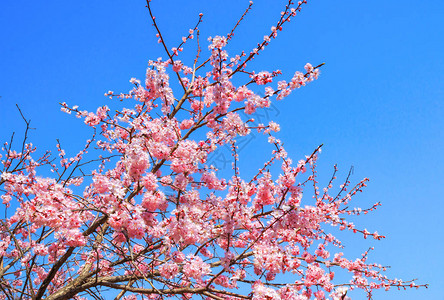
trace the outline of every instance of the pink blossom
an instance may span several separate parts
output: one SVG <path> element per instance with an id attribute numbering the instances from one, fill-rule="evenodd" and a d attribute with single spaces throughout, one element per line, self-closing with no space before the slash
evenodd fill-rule
<path id="1" fill-rule="evenodd" d="M 201 258 L 197 256 L 192 255 L 188 255 L 190 256 L 187 256 L 187 260 L 183 268 L 183 271 L 185 275 L 191 278 L 197 279 L 201 280 L 203 276 L 209 274 L 211 270 L 209 265 L 203 262 Z"/>
<path id="2" fill-rule="evenodd" d="M 142 179 L 144 187 L 149 191 L 155 191 L 157 188 L 158 187 L 157 180 L 156 176 L 152 173 L 147 173 L 149 174 L 145 175 Z"/>
<path id="3" fill-rule="evenodd" d="M 183 120 L 180 125 L 180 129 L 182 130 L 186 130 L 190 128 L 194 125 L 194 121 L 189 119 L 185 119 L 187 120 Z"/>
<path id="4" fill-rule="evenodd" d="M 91 112 L 86 116 L 84 123 L 90 126 L 94 126 L 99 124 L 100 122 L 100 117 Z"/>
<path id="5" fill-rule="evenodd" d="M 204 51 L 201 42 L 193 44 L 198 48 L 193 66 L 185 66 L 177 57 L 183 48 L 165 50 L 166 60 L 159 58 L 148 62 L 144 82 L 131 77 L 129 91 L 108 92 L 104 95 L 113 99 L 112 110 L 104 105 L 90 112 L 62 103 L 62 111 L 84 119 L 84 123 L 95 128 L 94 135 L 73 157 L 68 157 L 58 142 L 55 157 L 25 141 L 18 146 L 5 143 L 0 155 L 2 170 L 0 180 L 5 216 L 0 221 L 0 252 L 2 287 L 10 299 L 33 298 L 81 299 L 83 295 L 114 289 L 128 293 L 124 299 L 135 300 L 139 294 L 148 299 L 175 297 L 190 299 L 197 296 L 237 300 L 245 298 L 299 300 L 317 298 L 347 299 L 347 290 L 339 286 L 363 289 L 370 294 L 376 289 L 419 287 L 416 283 L 390 279 L 384 275 L 385 267 L 367 261 L 369 249 L 357 258 L 348 258 L 339 250 L 345 246 L 330 231 L 332 225 L 352 231 L 360 239 L 370 237 L 380 240 L 383 236 L 352 223 L 349 216 L 369 213 L 379 205 L 353 209 L 352 199 L 366 186 L 366 178 L 354 185 L 347 178 L 337 191 L 331 192 L 336 185 L 336 175 L 323 187 L 316 166 L 321 146 L 293 161 L 279 136 L 280 124 L 262 119 L 265 109 L 318 78 L 320 65 L 314 67 L 308 63 L 292 76 L 278 70 L 255 72 L 252 62 L 307 1 L 294 4 L 290 0 L 270 32 L 250 51 L 238 51 L 232 57 L 225 48 L 235 35 L 209 37 L 209 51 Z M 265 162 L 246 164 L 240 160 L 249 155 L 256 155 L 269 150 Z M 179 48 L 200 32 L 201 19 L 179 42 Z M 150 5 L 151 1 L 146 1 L 158 40 L 164 42 Z M 263 141 L 255 146 L 247 143 L 257 138 Z M 233 29 L 242 23 L 252 3 Z M 272 83 L 276 76 L 282 76 L 284 80 Z"/>
<path id="6" fill-rule="evenodd" d="M 175 263 L 170 263 L 162 265 L 159 268 L 160 275 L 168 279 L 172 279 L 173 278 L 178 274 L 179 270 L 179 268 L 177 264 Z"/>
<path id="7" fill-rule="evenodd" d="M 34 248 L 34 252 L 35 254 L 40 256 L 44 256 L 48 255 L 49 251 L 48 253 L 48 247 L 46 245 L 42 244 L 37 244 Z"/>
<path id="8" fill-rule="evenodd" d="M 270 121 L 268 127 L 269 125 L 269 127 L 272 131 L 276 132 L 280 131 L 280 127 L 279 124 L 276 123 L 272 121 Z"/>
<path id="9" fill-rule="evenodd" d="M 313 71 L 313 66 L 309 63 L 307 63 L 304 67 L 305 70 L 309 73 Z"/>
<path id="10" fill-rule="evenodd" d="M 255 81 L 258 85 L 264 85 L 272 82 L 272 74 L 266 71 L 261 71 L 263 72 L 260 72 L 253 77 Z"/>
<path id="11" fill-rule="evenodd" d="M 174 61 L 173 67 L 173 71 L 175 72 L 179 72 L 182 68 L 183 67 L 183 63 L 179 60 L 175 60 L 177 61 Z"/>

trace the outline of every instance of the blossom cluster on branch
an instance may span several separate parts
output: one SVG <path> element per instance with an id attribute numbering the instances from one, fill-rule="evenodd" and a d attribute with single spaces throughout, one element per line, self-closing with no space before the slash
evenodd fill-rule
<path id="1" fill-rule="evenodd" d="M 386 278 L 383 266 L 368 262 L 368 250 L 360 258 L 350 259 L 344 257 L 341 243 L 330 231 L 331 226 L 356 233 L 357 237 L 381 239 L 381 235 L 357 228 L 347 217 L 374 210 L 379 203 L 365 210 L 349 208 L 352 198 L 366 186 L 367 178 L 351 186 L 348 178 L 335 193 L 336 166 L 330 182 L 321 191 L 316 174 L 316 162 L 321 146 L 296 163 L 289 157 L 281 141 L 274 135 L 281 128 L 274 122 L 252 126 L 253 114 L 288 96 L 295 90 L 317 79 L 321 65 L 305 64 L 304 71 L 298 71 L 288 81 L 275 79 L 283 74 L 280 70 L 255 72 L 247 70 L 247 64 L 275 38 L 286 23 L 298 13 L 306 1 L 288 2 L 276 25 L 253 50 L 230 57 L 226 49 L 236 29 L 249 11 L 251 3 L 229 35 L 209 38 L 209 57 L 200 63 L 203 51 L 199 46 L 194 63 L 188 66 L 178 58 L 185 44 L 193 40 L 199 44 L 199 26 L 203 16 L 176 48 L 168 49 L 147 1 L 147 7 L 160 42 L 164 47 L 168 59 L 149 61 L 145 82 L 132 78 L 133 89 L 120 95 L 110 91 L 105 96 L 121 99 L 127 107 L 112 113 L 106 105 L 91 113 L 62 102 L 62 110 L 83 119 L 85 124 L 94 128 L 94 135 L 76 156 L 69 158 L 58 142 L 58 162 L 48 153 L 34 159 L 36 148 L 25 140 L 20 151 L 14 150 L 10 143 L 4 143 L 0 184 L 3 192 L 1 196 L 7 216 L 0 221 L 0 299 L 97 299 L 113 290 L 115 299 L 163 299 L 168 297 L 218 299 L 348 299 L 347 289 L 364 289 L 370 299 L 373 290 L 394 287 L 419 287 L 415 283 Z M 251 178 L 243 178 L 238 165 L 237 138 L 259 132 L 274 149 L 261 169 Z M 223 146 L 230 146 L 233 161 L 232 176 L 224 178 L 208 160 L 209 156 Z M 350 281 L 335 282 L 336 269 L 350 273 Z M 47 165 L 52 169 L 54 177 L 43 177 L 39 170 Z M 271 165 L 280 165 L 281 174 L 272 174 Z M 177 79 L 179 90 L 173 91 L 172 79 Z M 234 76 L 244 84 L 234 85 Z M 256 89 L 263 89 L 263 97 Z M 313 197 L 306 197 L 314 189 Z"/>

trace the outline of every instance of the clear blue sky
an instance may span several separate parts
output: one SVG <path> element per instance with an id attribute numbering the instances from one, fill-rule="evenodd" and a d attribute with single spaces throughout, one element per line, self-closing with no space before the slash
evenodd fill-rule
<path id="1" fill-rule="evenodd" d="M 342 0 L 334 1 L 321 0 L 310 2 L 270 46 L 249 66 L 256 71 L 282 69 L 287 79 L 308 61 L 314 65 L 325 62 L 320 79 L 277 104 L 279 115 L 275 119 L 280 122 L 282 130 L 280 134 L 291 156 L 296 160 L 309 153 L 321 143 L 325 145 L 319 163 L 321 179 L 327 180 L 333 165 L 337 163 L 344 179 L 350 166 L 354 166 L 354 181 L 368 176 L 371 180 L 369 186 L 356 200 L 355 206 L 367 207 L 380 200 L 384 205 L 372 214 L 356 220 L 355 224 L 388 236 L 384 241 L 370 241 L 375 247 L 371 260 L 393 267 L 387 274 L 404 279 L 419 278 L 418 283 L 429 283 L 431 288 L 403 292 L 377 293 L 373 299 L 444 299 L 444 224 L 443 219 L 444 151 L 444 0 L 415 1 L 411 0 L 373 1 Z M 41 149 L 54 149 L 57 137 L 74 153 L 83 145 L 89 131 L 76 118 L 61 113 L 58 102 L 64 101 L 91 110 L 109 102 L 103 95 L 107 90 L 128 91 L 131 87 L 128 81 L 131 77 L 143 78 L 147 61 L 164 55 L 154 36 L 144 1 L 0 1 L 0 138 L 6 140 L 12 131 L 22 132 L 24 125 L 15 107 L 16 102 L 37 129 L 31 133 L 31 140 Z M 177 45 L 183 35 L 195 24 L 199 12 L 204 12 L 204 22 L 200 29 L 202 37 L 226 34 L 249 3 L 243 0 L 183 1 L 166 1 L 154 0 L 153 5 L 155 15 L 170 47 Z M 253 10 L 239 29 L 228 51 L 233 55 L 241 49 L 250 50 L 270 30 L 286 1 L 256 1 Z M 356 244 L 349 235 L 346 252 L 357 255 L 367 249 L 369 241 Z M 244 166 L 253 165 L 267 157 L 260 152 L 243 162 Z M 193 53 L 185 51 L 183 60 L 189 59 Z M 256 149 L 249 144 L 243 153 Z"/>

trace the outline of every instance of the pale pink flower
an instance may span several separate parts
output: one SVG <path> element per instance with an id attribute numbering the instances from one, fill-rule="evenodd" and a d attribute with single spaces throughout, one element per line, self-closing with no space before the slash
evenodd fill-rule
<path id="1" fill-rule="evenodd" d="M 178 275 L 179 269 L 178 265 L 175 263 L 166 263 L 168 264 L 164 264 L 159 267 L 159 271 L 161 275 L 162 276 L 168 279 L 171 279 Z"/>

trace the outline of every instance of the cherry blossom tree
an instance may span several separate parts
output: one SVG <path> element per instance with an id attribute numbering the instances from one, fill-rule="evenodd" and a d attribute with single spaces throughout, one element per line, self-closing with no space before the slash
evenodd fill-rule
<path id="1" fill-rule="evenodd" d="M 254 124 L 254 112 L 264 109 L 318 78 L 323 63 L 308 64 L 287 80 L 276 78 L 285 76 L 280 70 L 255 72 L 248 69 L 247 64 L 272 42 L 287 23 L 300 12 L 306 1 L 288 2 L 276 23 L 252 51 L 230 56 L 225 49 L 252 6 L 251 2 L 229 34 L 208 38 L 208 53 L 200 39 L 199 30 L 203 14 L 199 15 L 197 23 L 173 49 L 166 44 L 147 0 L 147 9 L 166 58 L 149 61 L 145 82 L 131 78 L 132 89 L 125 93 L 106 92 L 107 97 L 121 101 L 123 107 L 114 113 L 105 105 L 90 113 L 62 102 L 62 111 L 83 119 L 85 124 L 93 128 L 94 135 L 77 155 L 68 158 L 60 143 L 57 144 L 58 157 L 52 158 L 50 151 L 36 158 L 36 147 L 28 142 L 29 121 L 22 115 L 27 127 L 23 143 L 16 149 L 11 142 L 4 144 L 1 158 L 2 168 L 0 181 L 5 217 L 0 220 L 0 299 L 99 299 L 111 297 L 118 299 L 164 299 L 170 297 L 184 299 L 348 299 L 347 290 L 362 289 L 370 299 L 374 289 L 420 287 L 413 282 L 391 279 L 384 275 L 385 267 L 368 261 L 368 251 L 358 258 L 344 258 L 340 240 L 333 235 L 332 228 L 351 232 L 358 238 L 382 239 L 382 235 L 355 227 L 348 217 L 375 210 L 379 202 L 367 209 L 349 209 L 352 198 L 366 186 L 367 177 L 353 185 L 347 177 L 338 190 L 334 188 L 337 168 L 323 190 L 317 181 L 316 164 L 322 145 L 300 160 L 292 161 L 281 142 L 274 134 L 280 130 L 278 123 Z M 238 166 L 238 140 L 254 132 L 264 137 L 274 150 L 258 172 L 250 178 L 243 177 Z M 223 147 L 231 148 L 232 174 L 223 178 L 208 157 Z M 183 47 L 194 42 L 198 49 L 194 60 L 188 65 L 180 60 Z M 347 273 L 349 280 L 336 281 L 335 273 Z M 52 169 L 53 177 L 44 176 L 46 167 Z M 281 168 L 280 174 L 271 171 L 275 164 Z"/>

